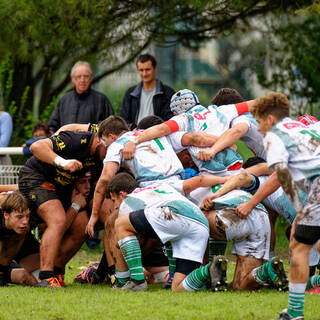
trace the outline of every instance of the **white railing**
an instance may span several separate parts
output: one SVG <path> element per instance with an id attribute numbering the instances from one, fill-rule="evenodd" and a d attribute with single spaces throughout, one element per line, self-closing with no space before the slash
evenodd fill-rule
<path id="1" fill-rule="evenodd" d="M 18 182 L 18 177 L 19 171 L 21 167 L 20 165 L 0 165 L 0 184 L 4 185 L 5 184 L 17 184 Z M 23 148 L 21 147 L 0 147 L 0 155 L 23 155 Z"/>

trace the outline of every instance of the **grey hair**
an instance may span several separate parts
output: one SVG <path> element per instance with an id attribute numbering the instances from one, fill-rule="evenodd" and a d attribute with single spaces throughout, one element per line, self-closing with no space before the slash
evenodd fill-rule
<path id="1" fill-rule="evenodd" d="M 90 72 L 90 73 L 92 77 L 92 71 L 91 67 L 89 63 L 85 61 L 77 61 L 73 66 L 71 70 L 71 73 L 70 73 L 73 78 L 75 71 L 78 66 L 87 66 Z"/>

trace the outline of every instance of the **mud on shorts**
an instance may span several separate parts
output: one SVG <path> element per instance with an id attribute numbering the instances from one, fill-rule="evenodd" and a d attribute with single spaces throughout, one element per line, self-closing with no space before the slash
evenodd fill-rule
<path id="1" fill-rule="evenodd" d="M 236 255 L 268 260 L 269 259 L 270 239 L 270 224 L 268 216 L 266 212 L 257 208 L 253 209 L 246 219 L 242 219 L 236 215 L 234 208 L 224 208 L 226 209 L 217 210 L 216 213 L 223 222 L 225 226 L 225 231 L 227 240 L 232 242 L 232 253 Z M 231 216 L 231 218 L 227 218 Z"/>
<path id="2" fill-rule="evenodd" d="M 193 261 L 201 263 L 203 262 L 203 257 L 206 249 L 209 236 L 209 231 L 207 226 L 196 220 L 177 213 L 167 207 L 151 207 L 144 210 L 146 218 L 152 227 L 154 231 L 163 243 L 171 242 L 173 253 L 173 257 L 176 258 Z"/>
<path id="3" fill-rule="evenodd" d="M 297 241 L 302 243 L 311 245 L 317 242 L 320 238 L 320 176 L 313 180 L 310 184 L 307 200 L 297 224 L 296 229 L 294 236 Z"/>
<path id="4" fill-rule="evenodd" d="M 56 199 L 60 200 L 65 210 L 69 208 L 71 204 L 71 198 L 73 187 L 73 185 L 59 188 L 47 180 L 42 174 L 35 171 L 30 168 L 24 166 L 20 169 L 19 176 L 19 191 L 23 193 L 29 201 L 31 214 L 30 219 L 30 225 L 34 226 L 44 221 L 37 215 L 37 210 L 40 205 L 50 200 Z"/>

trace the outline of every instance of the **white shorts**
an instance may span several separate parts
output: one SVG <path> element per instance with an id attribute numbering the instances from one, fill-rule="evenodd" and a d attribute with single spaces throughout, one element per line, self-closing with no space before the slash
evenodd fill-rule
<path id="1" fill-rule="evenodd" d="M 223 222 L 225 226 L 226 237 L 228 241 L 232 241 L 232 253 L 236 255 L 243 256 L 253 257 L 257 259 L 269 260 L 270 240 L 270 223 L 267 214 L 262 210 L 257 208 L 253 209 L 246 219 L 242 219 L 236 215 L 234 208 L 227 208 L 225 209 L 217 210 L 216 213 Z"/>
<path id="2" fill-rule="evenodd" d="M 318 265 L 318 264 L 320 260 L 320 253 L 317 248 L 318 243 L 319 241 L 312 246 L 309 252 L 309 266 L 313 266 Z"/>
<path id="3" fill-rule="evenodd" d="M 146 218 L 162 242 L 162 243 L 171 242 L 173 253 L 173 257 L 202 263 L 209 236 L 209 230 L 205 225 L 195 220 L 176 213 L 167 207 L 151 207 L 145 209 L 144 213 Z"/>

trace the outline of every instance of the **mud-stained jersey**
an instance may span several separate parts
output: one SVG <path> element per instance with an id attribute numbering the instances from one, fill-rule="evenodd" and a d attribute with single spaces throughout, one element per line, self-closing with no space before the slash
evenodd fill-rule
<path id="1" fill-rule="evenodd" d="M 137 188 L 130 194 L 125 197 L 119 209 L 119 215 L 124 215 L 130 213 L 130 212 L 153 207 L 154 208 L 158 208 L 167 207 L 177 214 L 181 215 L 196 221 L 201 224 L 208 228 L 208 222 L 206 218 L 202 212 L 197 206 L 182 195 L 174 188 L 170 185 L 164 183 L 162 184 L 155 184 L 148 186 L 144 188 Z"/>
<path id="2" fill-rule="evenodd" d="M 121 152 L 124 147 L 129 141 L 133 141 L 135 137 L 143 131 L 129 131 L 124 134 L 109 146 L 104 161 L 104 165 L 108 162 L 115 162 L 122 166 L 127 167 L 134 175 L 138 183 L 159 180 L 163 180 L 172 177 L 177 176 L 180 178 L 184 178 L 184 171 L 183 167 L 167 137 L 164 137 L 151 140 L 138 144 L 133 159 L 128 160 L 124 160 Z"/>
<path id="3" fill-rule="evenodd" d="M 287 117 L 275 124 L 271 130 L 267 132 L 264 141 L 265 150 L 266 150 L 268 166 L 272 168 L 278 163 L 286 163 L 294 181 L 301 181 L 305 179 L 311 181 L 320 175 L 320 134 L 319 125 L 313 125 L 307 126 L 297 121 L 291 119 Z"/>
<path id="4" fill-rule="evenodd" d="M 92 181 L 97 181 L 102 171 L 102 161 L 96 155 L 90 155 L 90 149 L 93 138 L 93 133 L 87 132 L 80 132 L 64 131 L 55 136 L 49 138 L 52 144 L 53 151 L 60 156 L 66 159 L 75 159 L 81 162 L 83 166 L 83 169 L 72 173 L 42 161 L 33 156 L 26 162 L 25 166 L 40 173 L 50 182 L 56 185 L 65 186 L 73 184 L 81 175 L 90 170 L 92 174 Z"/>

